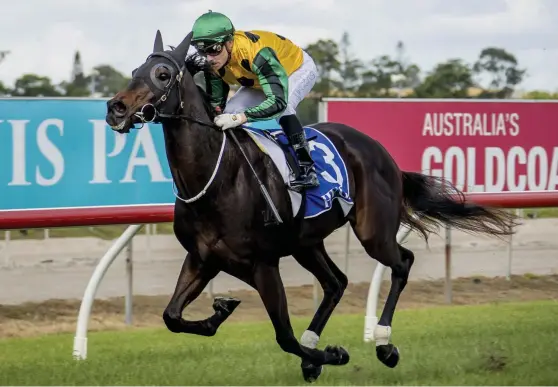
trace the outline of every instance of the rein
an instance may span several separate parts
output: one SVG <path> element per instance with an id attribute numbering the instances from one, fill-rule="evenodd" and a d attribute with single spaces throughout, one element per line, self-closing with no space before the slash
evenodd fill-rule
<path id="1" fill-rule="evenodd" d="M 142 106 L 139 112 L 135 112 L 134 116 L 141 120 L 142 126 L 134 129 L 141 129 L 145 123 L 153 122 L 156 123 L 160 123 L 159 118 L 176 119 L 186 120 L 192 122 L 215 129 L 219 130 L 218 126 L 211 122 L 206 122 L 190 116 L 182 114 L 171 114 L 161 113 L 157 108 L 168 99 L 170 93 L 175 86 L 181 82 L 184 74 L 185 65 L 179 65 L 173 56 L 164 51 L 162 52 L 156 52 L 149 55 L 146 60 L 158 56 L 170 60 L 179 73 L 165 86 L 166 91 L 154 104 L 148 103 Z M 180 87 L 177 87 L 178 99 L 180 102 L 179 110 L 183 110 L 184 104 Z M 153 109 L 149 116 L 152 118 L 146 118 L 145 108 Z"/>
<path id="2" fill-rule="evenodd" d="M 141 126 L 133 129 L 141 129 L 145 123 L 161 123 L 161 119 L 166 119 L 185 120 L 218 130 L 220 128 L 213 123 L 203 121 L 191 116 L 183 114 L 171 114 L 161 113 L 158 108 L 163 103 L 168 100 L 170 93 L 175 86 L 179 85 L 183 78 L 185 67 L 178 64 L 174 57 L 165 52 L 155 52 L 148 56 L 147 60 L 151 57 L 159 56 L 167 59 L 172 62 L 175 67 L 178 71 L 177 75 L 165 87 L 166 91 L 154 104 L 150 103 L 143 105 L 139 112 L 134 114 L 141 122 Z M 175 184 L 173 179 L 173 194 L 181 201 L 187 203 L 195 202 L 205 195 L 208 189 L 213 182 L 221 164 L 226 142 L 226 135 L 223 131 L 223 139 L 219 155 L 215 167 L 211 176 L 204 188 L 196 195 L 189 199 L 182 199 L 178 193 L 178 188 L 175 192 Z M 180 87 L 176 87 L 180 104 L 179 110 L 182 110 L 184 106 Z"/>
<path id="3" fill-rule="evenodd" d="M 145 123 L 153 122 L 160 123 L 160 119 L 167 119 L 184 120 L 202 125 L 223 132 L 223 139 L 220 151 L 215 167 L 211 176 L 204 188 L 196 195 L 189 199 L 184 199 L 179 196 L 178 191 L 174 189 L 175 184 L 173 178 L 173 195 L 184 203 L 191 203 L 196 201 L 205 195 L 208 189 L 213 182 L 221 164 L 226 142 L 226 131 L 230 135 L 244 157 L 257 181 L 267 203 L 270 208 L 275 219 L 274 224 L 280 224 L 283 222 L 267 190 L 261 181 L 238 140 L 232 130 L 221 130 L 218 126 L 211 122 L 205 122 L 191 116 L 182 114 L 171 114 L 161 113 L 158 108 L 163 103 L 167 100 L 173 88 L 181 83 L 184 74 L 185 64 L 181 65 L 177 62 L 173 56 L 163 51 L 153 53 L 148 56 L 147 60 L 151 57 L 159 56 L 168 59 L 175 67 L 178 71 L 177 75 L 165 86 L 166 92 L 153 104 L 149 103 L 142 106 L 139 112 L 135 112 L 134 116 L 141 120 L 141 126 L 134 129 L 141 129 Z M 181 88 L 177 86 L 178 99 L 180 102 L 180 112 L 185 107 L 182 98 Z M 149 117 L 147 117 L 146 108 L 153 109 Z"/>

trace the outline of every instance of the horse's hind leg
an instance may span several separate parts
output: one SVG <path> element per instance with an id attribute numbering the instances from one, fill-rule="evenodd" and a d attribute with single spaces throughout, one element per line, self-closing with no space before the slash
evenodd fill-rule
<path id="1" fill-rule="evenodd" d="M 355 227 L 355 233 L 369 256 L 373 257 L 382 264 L 391 268 L 392 272 L 391 277 L 391 286 L 381 316 L 377 325 L 374 330 L 377 357 L 382 363 L 391 368 L 397 365 L 399 358 L 399 353 L 397 348 L 390 343 L 391 330 L 391 326 L 399 296 L 407 283 L 408 278 L 411 267 L 414 261 L 414 256 L 412 252 L 404 248 L 397 243 L 395 231 L 386 241 L 384 230 L 375 235 L 371 236 L 363 233 L 358 227 Z"/>
<path id="2" fill-rule="evenodd" d="M 414 261 L 414 254 L 400 245 L 397 245 L 398 250 L 398 254 L 393 254 L 399 256 L 399 260 L 391 265 L 392 272 L 391 279 L 391 287 L 378 323 L 374 331 L 374 335 L 376 343 L 376 350 L 378 359 L 387 366 L 392 368 L 397 365 L 399 358 L 399 354 L 398 350 L 394 345 L 390 343 L 391 329 L 392 322 L 396 306 L 399 298 L 407 283 L 411 267 Z"/>
<path id="3" fill-rule="evenodd" d="M 341 347 L 326 347 L 324 351 L 304 346 L 299 343 L 295 337 L 290 321 L 288 310 L 286 295 L 280 275 L 278 261 L 273 263 L 260 261 L 256 265 L 254 273 L 254 286 L 258 292 L 264 304 L 275 330 L 277 343 L 285 352 L 293 354 L 313 364 L 318 367 L 324 364 L 335 365 L 342 365 L 347 364 L 349 360 L 349 356 L 346 350 Z"/>
<path id="4" fill-rule="evenodd" d="M 241 301 L 231 298 L 216 298 L 213 304 L 214 314 L 205 320 L 195 321 L 188 321 L 182 318 L 182 313 L 185 307 L 195 300 L 203 290 L 210 280 L 214 278 L 218 273 L 219 269 L 212 266 L 210 261 L 202 262 L 200 258 L 192 254 L 188 253 L 183 264 L 176 286 L 174 293 L 163 314 L 163 318 L 167 327 L 171 332 L 178 333 L 188 333 L 206 336 L 213 336 L 216 332 L 219 326 L 227 319 L 238 305 Z"/>
<path id="5" fill-rule="evenodd" d="M 360 196 L 361 200 L 356 205 L 355 218 L 350 221 L 356 235 L 369 256 L 375 259 L 392 270 L 390 290 L 378 324 L 375 328 L 374 335 L 376 342 L 376 350 L 378 359 L 388 367 L 395 367 L 399 359 L 399 353 L 396 347 L 390 344 L 391 324 L 399 297 L 407 282 L 410 270 L 414 260 L 414 256 L 412 252 L 400 246 L 397 242 L 396 237 L 400 222 L 400 203 L 397 199 L 398 195 L 395 191 L 391 192 L 384 181 L 378 179 L 375 186 L 380 193 L 371 189 L 363 191 Z"/>
<path id="6" fill-rule="evenodd" d="M 323 242 L 313 247 L 301 249 L 292 255 L 297 262 L 316 277 L 322 287 L 324 296 L 312 320 L 307 329 L 303 334 L 300 341 L 302 345 L 311 348 L 316 348 L 320 336 L 336 306 L 339 302 L 348 284 L 348 280 L 344 273 L 338 268 L 328 255 Z M 309 382 L 315 381 L 320 375 L 322 370 L 322 366 L 317 367 L 307 360 L 302 360 L 301 365 L 304 379 Z"/>

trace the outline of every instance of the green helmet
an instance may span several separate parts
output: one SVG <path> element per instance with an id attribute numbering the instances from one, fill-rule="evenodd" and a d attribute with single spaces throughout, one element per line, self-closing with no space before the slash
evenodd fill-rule
<path id="1" fill-rule="evenodd" d="M 207 44 L 222 43 L 228 40 L 232 39 L 235 29 L 230 19 L 223 14 L 216 12 L 210 11 L 200 16 L 195 22 L 192 29 L 193 34 L 191 44 L 194 45 L 203 41 Z"/>

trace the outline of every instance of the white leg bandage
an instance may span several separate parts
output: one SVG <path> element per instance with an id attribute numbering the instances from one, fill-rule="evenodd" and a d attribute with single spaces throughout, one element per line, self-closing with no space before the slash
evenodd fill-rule
<path id="1" fill-rule="evenodd" d="M 300 341 L 301 345 L 305 346 L 306 347 L 314 349 L 316 348 L 319 341 L 319 336 L 314 332 L 307 330 L 303 333 L 303 334 Z"/>
<path id="2" fill-rule="evenodd" d="M 376 344 L 376 346 L 385 345 L 389 344 L 389 342 L 391 334 L 391 328 L 390 326 L 386 326 L 376 325 L 375 329 L 374 330 L 374 337 Z"/>

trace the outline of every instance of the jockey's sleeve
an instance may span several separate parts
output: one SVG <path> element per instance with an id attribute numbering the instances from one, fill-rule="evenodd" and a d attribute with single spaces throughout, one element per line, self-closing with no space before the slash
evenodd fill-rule
<path id="1" fill-rule="evenodd" d="M 288 97 L 288 76 L 286 71 L 271 48 L 266 47 L 260 50 L 254 59 L 251 67 L 253 72 L 257 75 L 261 86 L 266 98 L 262 103 L 254 107 L 249 108 L 244 111 L 248 122 L 272 119 L 277 117 L 286 109 Z"/>
<path id="2" fill-rule="evenodd" d="M 206 88 L 206 92 L 209 96 L 210 102 L 213 108 L 219 107 L 222 110 L 224 110 L 226 104 L 229 91 L 230 87 L 221 77 L 215 74 L 211 71 L 205 72 Z"/>

